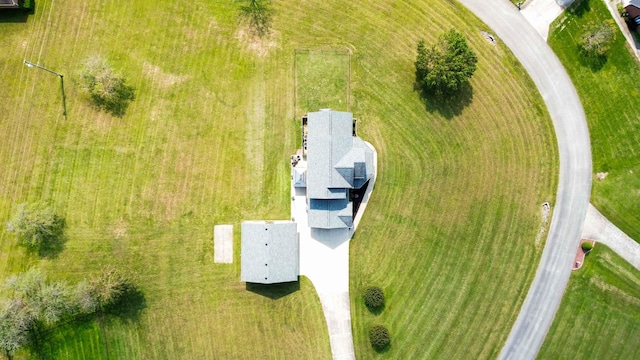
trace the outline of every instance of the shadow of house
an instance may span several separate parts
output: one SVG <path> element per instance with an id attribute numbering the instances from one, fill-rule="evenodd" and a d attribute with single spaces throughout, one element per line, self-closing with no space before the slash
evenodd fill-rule
<path id="1" fill-rule="evenodd" d="M 34 0 L 0 0 L 0 23 L 7 23 L 26 22 L 29 14 L 33 14 L 34 12 L 35 4 Z"/>
<path id="2" fill-rule="evenodd" d="M 300 284 L 298 280 L 294 282 L 287 282 L 283 283 L 273 284 L 246 283 L 246 290 L 271 299 L 273 300 L 277 300 L 293 293 L 300 290 Z"/>
<path id="3" fill-rule="evenodd" d="M 19 9 L 22 7 L 21 6 L 18 1 L 19 0 L 0 0 L 0 9 Z"/>

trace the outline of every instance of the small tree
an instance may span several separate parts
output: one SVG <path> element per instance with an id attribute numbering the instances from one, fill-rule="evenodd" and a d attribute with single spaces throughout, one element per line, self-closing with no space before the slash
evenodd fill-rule
<path id="1" fill-rule="evenodd" d="M 99 275 L 92 278 L 89 283 L 90 291 L 94 294 L 97 307 L 102 310 L 118 303 L 121 298 L 134 288 L 128 278 L 114 268 L 107 268 Z"/>
<path id="2" fill-rule="evenodd" d="M 30 250 L 38 250 L 49 245 L 53 242 L 57 241 L 62 234 L 64 226 L 64 219 L 58 216 L 49 208 L 44 208 L 37 205 L 33 206 L 28 206 L 25 204 L 21 204 L 14 218 L 7 223 L 7 231 L 15 233 L 18 236 L 19 244 Z"/>
<path id="3" fill-rule="evenodd" d="M 468 44 L 465 37 L 454 29 L 452 29 L 439 37 L 438 42 L 430 47 L 426 47 L 423 39 L 419 41 L 417 47 L 417 58 L 415 63 L 416 71 L 416 81 L 425 91 L 439 95 L 449 95 L 459 90 L 472 76 L 476 70 L 477 58 L 475 54 Z"/>
<path id="4" fill-rule="evenodd" d="M 64 282 L 47 283 L 42 289 L 40 293 L 39 314 L 39 319 L 47 325 L 52 325 L 59 321 L 63 317 L 69 315 L 74 308 L 74 304 L 71 297 L 70 289 Z"/>
<path id="5" fill-rule="evenodd" d="M 585 241 L 586 242 L 582 242 L 581 246 L 582 250 L 586 253 L 590 252 L 593 248 L 593 246 L 591 242 Z"/>
<path id="6" fill-rule="evenodd" d="M 80 85 L 85 92 L 89 95 L 90 102 L 95 106 L 110 113 L 115 116 L 123 116 L 129 104 L 135 97 L 133 87 L 126 84 L 126 79 L 114 71 L 102 57 L 90 57 L 84 63 L 80 73 Z"/>
<path id="7" fill-rule="evenodd" d="M 73 300 L 80 312 L 87 314 L 90 314 L 96 311 L 98 307 L 98 301 L 97 297 L 96 290 L 87 280 L 83 280 L 76 286 L 73 292 Z"/>
<path id="8" fill-rule="evenodd" d="M 378 350 L 378 351 L 382 350 L 388 346 L 390 342 L 390 335 L 388 329 L 382 325 L 375 325 L 370 329 L 369 336 L 370 342 L 374 349 Z"/>
<path id="9" fill-rule="evenodd" d="M 365 290 L 364 298 L 364 302 L 367 307 L 371 309 L 378 309 L 384 306 L 385 300 L 384 293 L 382 289 L 378 287 L 370 287 Z"/>
<path id="10" fill-rule="evenodd" d="M 268 0 L 244 0 L 245 4 L 240 7 L 242 16 L 248 20 L 250 25 L 259 37 L 261 37 L 269 32 L 269 28 L 273 11 Z"/>
<path id="11" fill-rule="evenodd" d="M 615 39 L 615 29 L 611 19 L 599 23 L 593 22 L 586 25 L 578 42 L 578 45 L 583 55 L 589 57 L 605 57 Z"/>

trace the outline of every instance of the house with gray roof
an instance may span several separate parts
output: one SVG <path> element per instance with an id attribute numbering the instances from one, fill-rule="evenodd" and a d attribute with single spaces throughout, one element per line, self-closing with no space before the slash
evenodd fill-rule
<path id="1" fill-rule="evenodd" d="M 373 175 L 373 150 L 367 146 L 363 140 L 354 135 L 354 122 L 352 113 L 326 109 L 307 114 L 306 183 L 309 226 L 313 228 L 328 229 L 352 228 L 353 224 L 353 205 L 350 199 L 350 190 L 356 190 L 362 188 Z"/>
<path id="2" fill-rule="evenodd" d="M 299 269 L 299 242 L 296 222 L 289 221 L 244 221 L 242 225 L 241 272 L 241 281 L 253 283 L 271 284 L 276 283 L 298 281 Z"/>

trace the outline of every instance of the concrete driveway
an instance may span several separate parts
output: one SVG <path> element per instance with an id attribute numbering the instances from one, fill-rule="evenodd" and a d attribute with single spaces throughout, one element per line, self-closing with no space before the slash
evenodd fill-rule
<path id="1" fill-rule="evenodd" d="M 459 0 L 491 28 L 520 61 L 533 80 L 544 100 L 552 119 L 559 147 L 560 163 L 559 185 L 556 202 L 548 237 L 537 272 L 515 323 L 500 355 L 500 359 L 534 359 L 542 344 L 560 303 L 571 272 L 572 264 L 580 238 L 588 207 L 591 188 L 592 165 L 589 134 L 583 109 L 575 89 L 561 63 L 536 31 L 525 19 L 514 5 L 504 0 Z"/>
<path id="2" fill-rule="evenodd" d="M 606 245 L 637 269 L 640 270 L 640 244 L 635 241 L 618 228 L 607 219 L 592 205 L 590 205 L 588 211 L 586 220 L 582 235 L 583 238 L 595 240 Z"/>
<path id="3" fill-rule="evenodd" d="M 300 239 L 300 274 L 308 277 L 314 285 L 320 299 L 328 330 L 333 360 L 355 360 L 355 355 L 352 332 L 349 290 L 349 243 L 365 211 L 374 188 L 377 175 L 377 153 L 374 147 L 369 143 L 365 142 L 373 151 L 374 175 L 370 180 L 355 218 L 353 228 L 349 229 L 318 229 L 309 227 L 308 222 L 306 188 L 295 188 L 292 179 L 291 188 L 291 216 L 297 222 Z M 306 167 L 306 163 L 303 161 L 297 166 Z"/>

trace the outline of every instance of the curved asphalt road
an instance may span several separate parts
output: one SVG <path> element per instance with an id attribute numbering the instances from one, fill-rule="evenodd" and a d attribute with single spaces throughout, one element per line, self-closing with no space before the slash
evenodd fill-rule
<path id="1" fill-rule="evenodd" d="M 559 147 L 560 163 L 559 185 L 555 207 L 547 241 L 535 277 L 515 323 L 500 355 L 500 359 L 534 359 L 542 344 L 560 303 L 569 278 L 576 249 L 579 243 L 589 204 L 592 167 L 589 134 L 583 109 L 575 89 L 563 67 L 553 52 L 513 5 L 508 0 L 458 0 L 494 30 L 496 35 L 507 45 L 523 65 L 535 83 L 545 102 L 553 122 Z"/>

